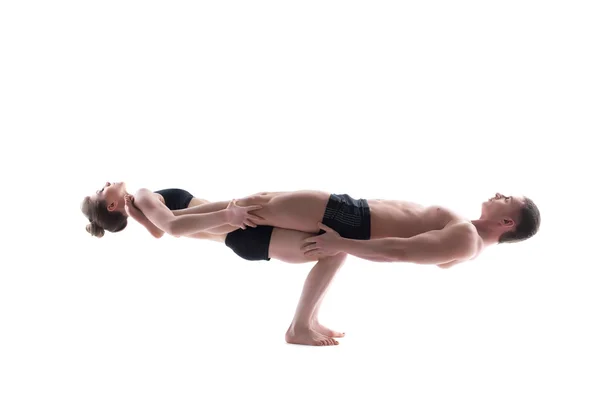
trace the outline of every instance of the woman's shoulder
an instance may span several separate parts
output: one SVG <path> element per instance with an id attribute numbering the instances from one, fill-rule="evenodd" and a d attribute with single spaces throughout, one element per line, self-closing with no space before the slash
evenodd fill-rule
<path id="1" fill-rule="evenodd" d="M 146 198 L 152 197 L 156 198 L 162 202 L 164 205 L 165 201 L 164 198 L 161 194 L 146 188 L 142 188 L 138 189 L 134 196 L 137 198 L 137 197 Z"/>

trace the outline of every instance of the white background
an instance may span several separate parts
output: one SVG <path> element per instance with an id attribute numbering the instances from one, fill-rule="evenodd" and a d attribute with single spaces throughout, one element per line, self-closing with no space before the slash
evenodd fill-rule
<path id="1" fill-rule="evenodd" d="M 599 357 L 597 239 L 596 148 L 591 135 L 599 130 L 599 14 L 592 1 L 304 2 L 6 1 L 0 7 L 0 113 L 2 181 L 2 259 L 0 265 L 0 393 L 300 393 L 309 392 L 436 393 L 521 393 L 548 392 L 598 393 Z M 109 181 L 123 181 L 132 193 L 139 188 L 183 188 L 206 200 L 225 200 L 263 191 L 318 189 L 366 198 L 398 199 L 440 204 L 477 219 L 481 202 L 497 192 L 528 195 L 543 212 L 540 233 L 523 244 L 492 247 L 477 260 L 447 270 L 410 264 L 371 263 L 351 257 L 336 278 L 322 308 L 322 323 L 347 333 L 338 347 L 318 348 L 289 345 L 283 340 L 310 265 L 243 261 L 220 243 L 167 237 L 156 241 L 133 222 L 124 232 L 95 239 L 84 230 L 87 221 L 78 208 L 82 199 Z"/>

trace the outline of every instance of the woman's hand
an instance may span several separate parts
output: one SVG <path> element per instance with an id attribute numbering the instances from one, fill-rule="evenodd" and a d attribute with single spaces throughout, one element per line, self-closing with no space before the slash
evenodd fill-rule
<path id="1" fill-rule="evenodd" d="M 253 220 L 259 221 L 263 218 L 249 213 L 262 208 L 262 206 L 258 205 L 244 207 L 237 205 L 237 200 L 231 200 L 226 209 L 228 216 L 228 224 L 238 227 L 242 229 L 246 229 L 246 226 L 253 227 L 257 227 Z"/>

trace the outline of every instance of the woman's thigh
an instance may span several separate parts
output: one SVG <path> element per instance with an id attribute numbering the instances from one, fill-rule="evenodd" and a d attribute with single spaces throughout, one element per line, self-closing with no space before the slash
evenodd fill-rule
<path id="1" fill-rule="evenodd" d="M 304 239 L 315 235 L 315 234 L 293 230 L 283 229 L 275 227 L 273 230 L 270 242 L 269 251 L 269 257 L 278 260 L 289 263 L 303 263 L 316 261 L 323 256 L 305 257 L 302 248 L 305 244 Z"/>

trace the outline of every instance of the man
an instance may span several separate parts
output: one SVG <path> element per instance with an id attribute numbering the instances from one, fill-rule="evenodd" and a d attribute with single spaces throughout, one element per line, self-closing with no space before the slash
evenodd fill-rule
<path id="1" fill-rule="evenodd" d="M 525 196 L 505 196 L 499 193 L 482 203 L 481 216 L 476 220 L 469 220 L 441 206 L 424 206 L 404 201 L 355 199 L 347 195 L 339 195 L 316 191 L 300 191 L 296 192 L 261 193 L 237 201 L 240 206 L 259 205 L 263 208 L 252 212 L 262 218 L 257 224 L 322 234 L 306 239 L 307 244 L 304 249 L 306 256 L 329 254 L 347 253 L 367 260 L 381 262 L 410 262 L 420 264 L 435 264 L 442 268 L 448 268 L 462 262 L 476 258 L 484 248 L 494 244 L 519 242 L 529 238 L 537 233 L 540 223 L 540 213 L 533 201 Z"/>

